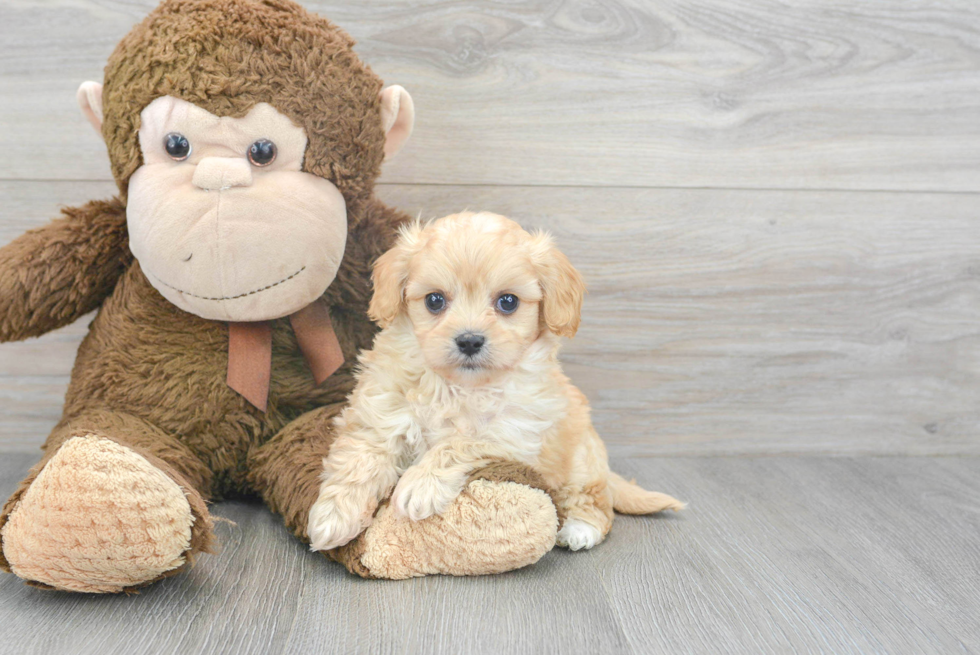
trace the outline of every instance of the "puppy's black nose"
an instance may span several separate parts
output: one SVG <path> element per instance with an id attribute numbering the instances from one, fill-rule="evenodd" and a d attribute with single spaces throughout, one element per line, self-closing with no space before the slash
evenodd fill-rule
<path id="1" fill-rule="evenodd" d="M 478 353 L 481 349 L 485 342 L 484 336 L 472 333 L 465 333 L 456 337 L 455 341 L 460 352 L 469 357 Z"/>

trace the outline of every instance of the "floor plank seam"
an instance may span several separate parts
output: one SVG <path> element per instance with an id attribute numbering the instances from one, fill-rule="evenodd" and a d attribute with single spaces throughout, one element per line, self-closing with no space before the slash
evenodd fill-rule
<path id="1" fill-rule="evenodd" d="M 595 553 L 591 549 L 582 554 L 588 556 L 589 562 L 596 574 L 598 578 L 607 602 L 608 607 L 615 617 L 617 626 L 625 643 L 629 645 L 631 655 L 636 655 L 636 653 L 646 651 L 637 651 L 637 647 L 627 631 L 623 618 L 613 599 L 612 594 L 608 586 L 602 569 L 597 562 Z M 556 545 L 556 549 L 561 548 Z"/>
<path id="2" fill-rule="evenodd" d="M 279 652 L 282 655 L 286 654 L 286 649 L 293 639 L 296 629 L 300 614 L 299 609 L 303 604 L 305 585 L 307 574 L 307 559 L 303 559 L 300 565 L 300 570 L 297 595 L 296 608 L 290 622 L 289 628 L 282 642 L 282 646 Z M 322 559 L 326 560 L 325 555 Z"/>
<path id="3" fill-rule="evenodd" d="M 771 193 L 815 193 L 929 195 L 980 196 L 980 189 L 909 189 L 826 187 L 780 187 L 673 185 L 635 185 L 575 183 L 561 184 L 528 184 L 469 182 L 412 182 L 386 181 L 376 183 L 375 187 L 478 188 L 547 189 L 585 189 L 675 191 L 719 191 Z M 0 178 L 0 183 L 22 182 L 31 183 L 114 183 L 113 179 L 101 178 Z"/>

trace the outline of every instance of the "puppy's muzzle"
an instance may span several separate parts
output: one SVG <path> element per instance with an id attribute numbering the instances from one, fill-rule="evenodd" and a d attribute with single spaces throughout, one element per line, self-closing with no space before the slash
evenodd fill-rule
<path id="1" fill-rule="evenodd" d="M 467 332 L 456 337 L 455 342 L 459 351 L 464 355 L 468 357 L 472 357 L 478 354 L 485 344 L 485 336 L 471 332 Z"/>

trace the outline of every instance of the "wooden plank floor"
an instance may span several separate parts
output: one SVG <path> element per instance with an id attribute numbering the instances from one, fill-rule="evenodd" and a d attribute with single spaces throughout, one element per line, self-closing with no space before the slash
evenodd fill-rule
<path id="1" fill-rule="evenodd" d="M 215 513 L 236 523 L 218 523 L 222 552 L 204 557 L 188 574 L 162 581 L 134 596 L 94 597 L 35 590 L 6 575 L 0 579 L 0 653 L 160 653 L 494 653 L 932 653 L 977 652 L 980 642 L 980 458 L 767 457 L 716 458 L 614 459 L 614 467 L 645 485 L 670 491 L 691 502 L 683 514 L 661 518 L 618 516 L 609 540 L 590 552 L 554 551 L 533 567 L 499 576 L 461 579 L 434 577 L 399 582 L 361 581 L 292 540 L 277 518 L 259 505 L 231 502 L 214 506 Z M 9 493 L 34 459 L 30 455 L 5 455 L 0 463 L 0 496 Z"/>
<path id="2" fill-rule="evenodd" d="M 980 54 L 980 6 L 973 0 L 863 0 L 859 4 L 769 0 L 531 0 L 523 2 L 380 0 L 364 3 L 307 0 L 302 4 L 338 22 L 358 40 L 357 52 L 388 82 L 402 84 L 412 93 L 419 116 L 415 136 L 386 170 L 387 181 L 409 183 L 584 185 L 980 191 Z M 106 59 L 129 28 L 157 4 L 157 0 L 5 0 L 0 7 L 0 124 L 12 135 L 0 161 L 0 179 L 107 179 L 106 154 L 74 105 L 75 89 L 85 79 L 100 80 Z"/>
<path id="3" fill-rule="evenodd" d="M 891 454 L 980 454 L 980 198 L 972 194 L 924 194 L 734 190 L 385 185 L 378 192 L 390 204 L 429 218 L 473 206 L 509 214 L 528 225 L 549 228 L 589 283 L 581 330 L 564 348 L 566 371 L 593 402 L 597 427 L 615 454 L 661 455 L 810 453 Z M 10 449 L 35 450 L 58 418 L 75 351 L 88 322 L 25 343 L 0 345 L 0 444 Z M 112 194 L 111 182 L 0 182 L 0 243 L 48 220 L 57 205 Z"/>

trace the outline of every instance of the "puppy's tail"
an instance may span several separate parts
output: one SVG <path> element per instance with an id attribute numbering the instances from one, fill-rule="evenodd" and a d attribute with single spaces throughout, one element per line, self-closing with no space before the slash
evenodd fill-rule
<path id="1" fill-rule="evenodd" d="M 668 509 L 678 511 L 684 508 L 686 504 L 666 494 L 648 491 L 635 484 L 635 481 L 628 481 L 614 472 L 610 472 L 609 483 L 613 496 L 613 507 L 618 512 L 626 514 L 648 514 L 663 511 Z"/>

